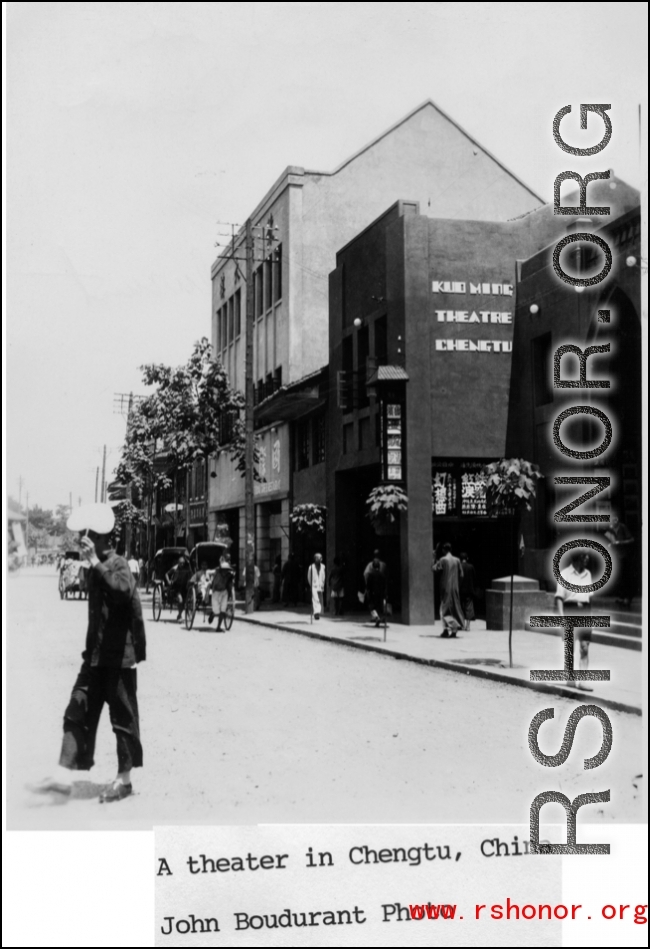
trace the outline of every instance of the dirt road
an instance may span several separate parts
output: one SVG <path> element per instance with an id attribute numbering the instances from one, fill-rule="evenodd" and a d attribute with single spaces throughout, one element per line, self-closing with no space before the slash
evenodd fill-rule
<path id="1" fill-rule="evenodd" d="M 145 767 L 134 773 L 134 796 L 118 804 L 99 805 L 98 790 L 115 775 L 114 741 L 105 709 L 98 736 L 96 765 L 64 807 L 41 802 L 23 788 L 50 773 L 58 758 L 62 715 L 81 659 L 88 606 L 84 601 L 60 601 L 54 570 L 38 567 L 8 579 L 7 667 L 8 827 L 15 829 L 150 828 L 158 823 L 359 822 L 489 822 L 528 823 L 530 800 L 544 790 L 560 790 L 568 796 L 611 788 L 611 804 L 585 807 L 578 820 L 635 822 L 642 819 L 642 800 L 634 778 L 641 771 L 642 721 L 636 717 L 610 711 L 615 743 L 609 759 L 596 771 L 583 771 L 582 759 L 598 752 L 602 726 L 591 718 L 581 722 L 571 757 L 560 769 L 542 768 L 533 761 L 526 742 L 531 716 L 550 704 L 555 708 L 555 722 L 545 724 L 541 749 L 550 755 L 559 749 L 568 715 L 577 703 L 558 698 L 554 700 L 523 690 L 237 622 L 227 635 L 201 624 L 189 633 L 166 614 L 155 624 L 146 604 L 148 659 L 138 670 Z M 564 821 L 560 805 L 546 805 L 545 820 Z"/>

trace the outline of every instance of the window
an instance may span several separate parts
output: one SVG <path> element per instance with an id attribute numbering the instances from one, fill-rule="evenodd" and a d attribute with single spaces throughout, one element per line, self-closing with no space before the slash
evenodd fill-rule
<path id="1" fill-rule="evenodd" d="M 532 339 L 532 361 L 534 396 L 534 402 L 536 406 L 544 405 L 553 401 L 553 393 L 551 382 L 552 364 L 551 366 L 552 335 L 550 331 Z"/>
<path id="2" fill-rule="evenodd" d="M 254 272 L 255 315 L 259 318 L 263 312 L 263 270 L 261 266 Z"/>
<path id="3" fill-rule="evenodd" d="M 369 356 L 369 330 L 367 326 L 363 326 L 357 333 L 357 378 L 359 393 L 358 404 L 360 409 L 366 407 L 369 403 L 365 382 L 367 361 Z"/>
<path id="4" fill-rule="evenodd" d="M 273 264 L 272 256 L 269 256 L 264 263 L 264 309 L 267 310 L 271 308 L 273 300 L 272 276 Z"/>
<path id="5" fill-rule="evenodd" d="M 222 347 L 222 330 L 221 311 L 219 308 L 216 312 L 216 347 L 217 353 L 221 353 Z"/>
<path id="6" fill-rule="evenodd" d="M 376 359 L 377 365 L 386 365 L 388 358 L 387 323 L 387 317 L 384 315 L 375 321 L 374 326 L 374 354 Z"/>
<path id="7" fill-rule="evenodd" d="M 237 290 L 233 297 L 234 313 L 234 324 L 235 338 L 239 338 L 241 334 L 241 290 Z"/>
<path id="8" fill-rule="evenodd" d="M 304 421 L 298 424 L 297 431 L 297 447 L 296 468 L 299 470 L 310 466 L 311 426 L 309 421 Z"/>
<path id="9" fill-rule="evenodd" d="M 274 274 L 273 285 L 273 296 L 274 302 L 278 302 L 282 296 L 282 245 L 279 245 L 276 249 L 273 256 L 273 270 Z"/>
<path id="10" fill-rule="evenodd" d="M 233 297 L 227 303 L 228 332 L 228 344 L 232 343 L 234 340 L 234 312 Z"/>
<path id="11" fill-rule="evenodd" d="M 314 451 L 313 456 L 314 464 L 325 462 L 326 446 L 326 437 L 325 416 L 321 415 L 314 418 L 313 423 Z"/>

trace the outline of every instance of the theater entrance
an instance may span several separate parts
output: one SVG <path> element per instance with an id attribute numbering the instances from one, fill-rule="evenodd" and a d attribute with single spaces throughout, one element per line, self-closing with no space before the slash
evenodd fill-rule
<path id="1" fill-rule="evenodd" d="M 442 545 L 447 542 L 452 545 L 452 552 L 456 557 L 465 551 L 476 572 L 476 581 L 480 595 L 475 602 L 476 615 L 480 618 L 485 618 L 485 591 L 490 588 L 495 577 L 510 576 L 513 560 L 512 537 L 512 523 L 510 518 L 466 517 L 433 517 L 434 549 L 440 553 Z M 439 575 L 436 574 L 434 592 L 436 612 L 437 617 L 439 601 Z M 514 552 L 516 566 L 514 572 L 518 573 L 519 554 Z"/>

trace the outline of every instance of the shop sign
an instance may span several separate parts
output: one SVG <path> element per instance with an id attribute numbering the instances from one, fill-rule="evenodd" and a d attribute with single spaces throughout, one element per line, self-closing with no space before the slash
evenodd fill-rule
<path id="1" fill-rule="evenodd" d="M 487 487 L 486 480 L 482 473 L 486 461 L 469 460 L 465 461 L 445 460 L 434 460 L 432 467 L 432 511 L 435 516 L 488 516 L 487 503 Z"/>

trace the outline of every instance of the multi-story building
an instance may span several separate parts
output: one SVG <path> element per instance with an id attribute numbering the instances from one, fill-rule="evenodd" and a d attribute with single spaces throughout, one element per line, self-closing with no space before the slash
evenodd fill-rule
<path id="1" fill-rule="evenodd" d="M 333 170 L 324 172 L 289 166 L 249 214 L 257 235 L 254 281 L 254 377 L 258 405 L 257 422 L 265 459 L 266 481 L 256 484 L 258 563 L 267 581 L 275 556 L 287 557 L 290 541 L 290 505 L 304 501 L 327 505 L 325 470 L 325 397 L 335 378 L 322 371 L 329 361 L 328 275 L 336 264 L 336 252 L 396 200 L 407 194 L 430 216 L 448 221 L 505 221 L 525 214 L 543 203 L 539 197 L 429 100 Z M 227 369 L 232 385 L 243 390 L 246 293 L 244 270 L 244 234 L 240 231 L 212 267 L 212 338 L 214 351 Z M 224 453 L 211 463 L 209 486 L 210 534 L 219 523 L 227 523 L 239 554 L 243 551 L 243 480 Z"/>
<path id="2" fill-rule="evenodd" d="M 468 551 L 483 586 L 510 571 L 513 555 L 508 523 L 488 511 L 483 465 L 508 454 L 542 462 L 542 450 L 535 440 L 541 411 L 544 419 L 553 406 L 540 403 L 531 416 L 531 352 L 566 332 L 578 331 L 581 309 L 588 300 L 590 317 L 614 285 L 582 295 L 566 289 L 550 271 L 552 248 L 565 231 L 567 217 L 557 217 L 548 205 L 509 221 L 451 220 L 423 213 L 418 201 L 399 201 L 338 251 L 330 283 L 330 378 L 337 381 L 336 393 L 330 388 L 327 461 L 328 559 L 339 553 L 347 562 L 353 598 L 373 549 L 379 547 L 389 569 L 391 598 L 407 624 L 429 622 L 433 615 L 432 552 L 439 542 L 450 541 L 455 552 Z M 408 510 L 393 536 L 378 536 L 367 516 L 369 491 L 382 483 L 400 485 L 408 496 Z M 594 203 L 612 204 L 625 213 L 638 202 L 638 192 L 614 180 L 616 192 L 591 184 Z M 525 308 L 540 293 L 545 301 L 535 317 Z M 629 457 L 635 454 L 639 432 L 631 427 Z M 631 459 L 620 475 L 632 483 Z M 615 226 L 629 229 L 633 224 L 624 217 Z"/>

